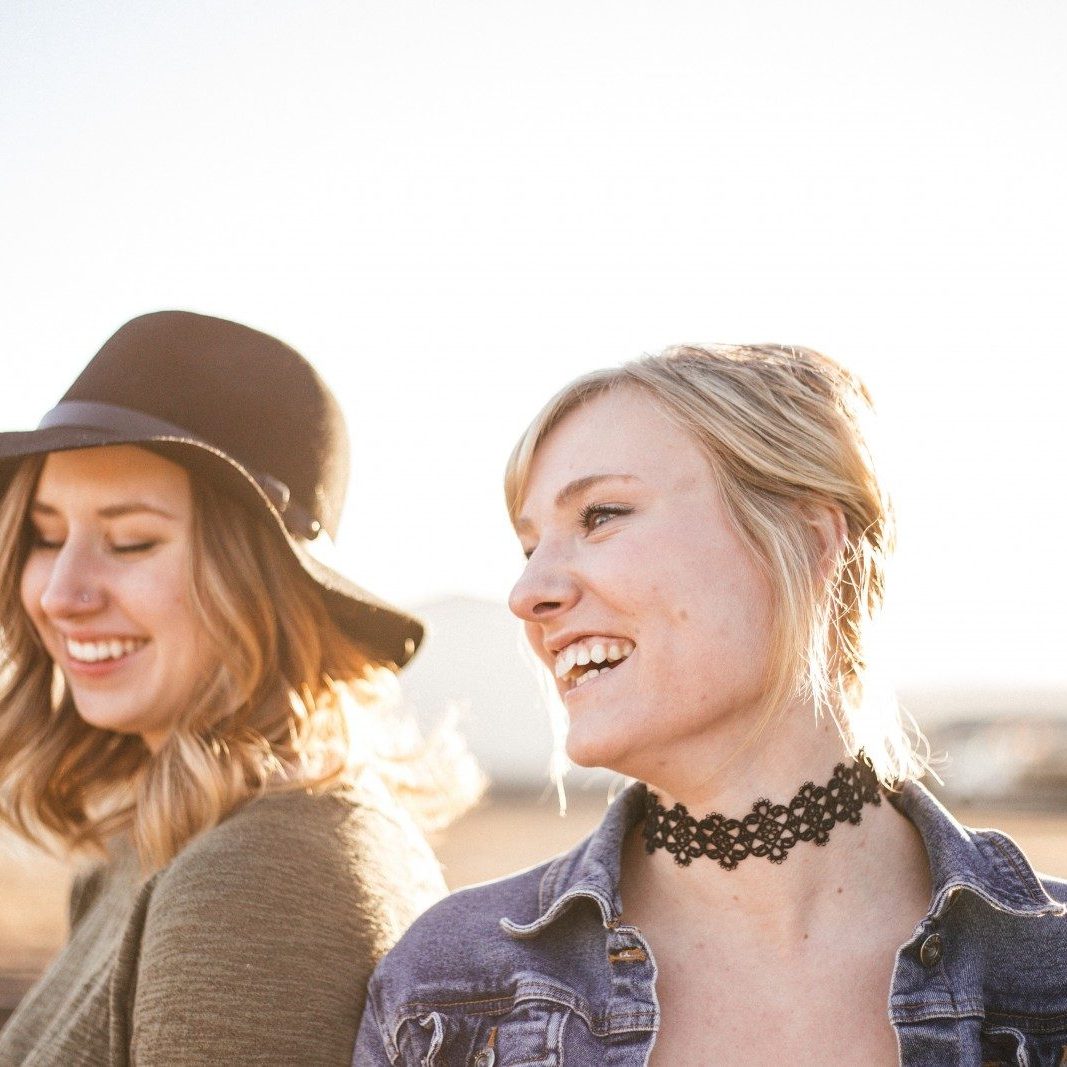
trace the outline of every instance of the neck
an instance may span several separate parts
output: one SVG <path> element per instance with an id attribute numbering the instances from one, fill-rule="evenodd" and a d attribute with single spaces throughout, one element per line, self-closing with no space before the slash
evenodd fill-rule
<path id="1" fill-rule="evenodd" d="M 662 847 L 681 867 L 705 859 L 713 860 L 724 870 L 731 871 L 753 857 L 775 863 L 784 863 L 793 847 L 809 841 L 824 847 L 835 827 L 843 821 L 855 825 L 861 821 L 864 804 L 881 804 L 880 786 L 874 771 L 864 759 L 835 764 L 833 775 L 824 786 L 808 780 L 787 802 L 777 803 L 762 797 L 753 803 L 751 811 L 740 818 L 730 818 L 716 811 L 697 820 L 680 802 L 668 811 L 653 791 L 647 794 L 643 833 L 648 854 Z"/>
<path id="2" fill-rule="evenodd" d="M 905 870 L 917 883 L 908 890 L 920 897 L 930 889 L 920 883 L 926 869 L 925 854 L 916 830 L 889 803 L 863 805 L 857 826 L 844 821 L 831 827 L 825 845 L 799 840 L 780 863 L 772 863 L 764 856 L 750 855 L 728 871 L 706 856 L 695 856 L 689 865 L 681 867 L 663 847 L 647 854 L 640 824 L 630 836 L 624 857 L 622 893 L 625 912 L 670 911 L 679 922 L 706 925 L 708 915 L 730 914 L 730 924 L 716 923 L 717 937 L 755 939 L 798 949 L 820 929 L 839 921 L 843 905 L 853 916 L 877 909 L 888 880 Z M 773 804 L 787 804 L 807 780 L 825 788 L 838 763 L 852 764 L 832 723 L 814 730 L 809 719 L 790 717 L 804 729 L 772 729 L 709 778 L 683 772 L 661 782 L 648 782 L 665 809 L 680 801 L 696 820 L 714 812 L 728 819 L 744 819 L 758 798 L 767 798 Z"/>
<path id="3" fill-rule="evenodd" d="M 712 810 L 734 818 L 747 814 L 756 798 L 765 797 L 776 803 L 787 802 L 808 779 L 824 786 L 838 763 L 851 761 L 835 725 L 826 714 L 817 722 L 813 708 L 799 704 L 778 714 L 757 736 L 752 736 L 749 725 L 741 723 L 732 731 L 724 731 L 714 738 L 686 737 L 683 753 L 672 753 L 667 763 L 641 776 L 667 808 L 681 802 L 697 819 Z"/>

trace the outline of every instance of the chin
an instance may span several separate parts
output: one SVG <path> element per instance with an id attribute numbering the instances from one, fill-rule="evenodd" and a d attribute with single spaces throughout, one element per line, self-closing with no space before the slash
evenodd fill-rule
<path id="1" fill-rule="evenodd" d="M 599 755 L 598 746 L 581 743 L 572 730 L 568 734 L 565 746 L 565 752 L 571 763 L 583 767 L 596 767 L 605 765 Z"/>
<path id="2" fill-rule="evenodd" d="M 567 737 L 565 751 L 570 761 L 577 766 L 588 768 L 605 768 L 633 776 L 626 766 L 631 762 L 629 748 L 624 739 L 616 737 L 607 737 L 602 734 L 576 728 L 572 725 Z"/>
<path id="3" fill-rule="evenodd" d="M 79 704 L 75 699 L 75 709 L 82 721 L 92 728 L 107 732 L 122 734 L 135 734 L 140 733 L 140 727 L 120 714 L 116 714 L 116 710 L 113 705 L 105 709 L 96 708 L 89 704 Z"/>

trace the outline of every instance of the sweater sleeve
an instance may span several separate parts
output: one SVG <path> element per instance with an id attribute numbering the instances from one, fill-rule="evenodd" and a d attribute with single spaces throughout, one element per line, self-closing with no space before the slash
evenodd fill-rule
<path id="1" fill-rule="evenodd" d="M 413 901 L 419 880 L 410 857 L 422 858 L 421 841 L 409 841 L 381 814 L 347 805 L 337 798 L 300 795 L 260 800 L 188 848 L 158 878 L 145 913 L 135 985 L 130 1004 L 130 1062 L 145 1066 L 236 1063 L 244 1065 L 350 1064 L 361 1008 L 370 971 L 425 901 Z"/>

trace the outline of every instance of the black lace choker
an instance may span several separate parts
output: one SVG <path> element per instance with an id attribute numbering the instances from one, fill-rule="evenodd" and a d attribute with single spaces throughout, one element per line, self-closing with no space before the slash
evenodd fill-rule
<path id="1" fill-rule="evenodd" d="M 764 857 L 777 864 L 784 862 L 790 850 L 800 841 L 813 841 L 817 845 L 825 845 L 831 829 L 838 823 L 847 821 L 854 826 L 861 822 L 861 809 L 865 803 L 880 804 L 879 782 L 869 762 L 862 754 L 852 765 L 839 763 L 825 788 L 806 781 L 788 804 L 773 804 L 764 797 L 753 803 L 752 812 L 739 820 L 712 813 L 697 821 L 680 802 L 668 811 L 659 802 L 658 795 L 648 790 L 643 830 L 646 852 L 650 854 L 657 848 L 664 848 L 680 866 L 688 866 L 695 857 L 704 856 L 716 861 L 724 870 L 734 870 L 740 862 L 750 856 Z"/>

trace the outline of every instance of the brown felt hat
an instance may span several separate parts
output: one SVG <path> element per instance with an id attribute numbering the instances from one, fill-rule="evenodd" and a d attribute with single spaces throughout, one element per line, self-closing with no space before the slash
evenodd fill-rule
<path id="1" fill-rule="evenodd" d="M 137 317 L 117 330 L 35 430 L 0 433 L 0 493 L 4 492 L 21 458 L 49 452 L 124 444 L 144 444 L 220 485 L 276 522 L 301 567 L 320 586 L 329 613 L 376 661 L 401 667 L 412 657 L 422 638 L 424 626 L 415 618 L 368 593 L 322 560 L 336 531 L 348 480 L 348 440 L 339 404 L 317 373 L 301 355 L 277 339 L 237 323 L 183 311 L 164 311 Z"/>

